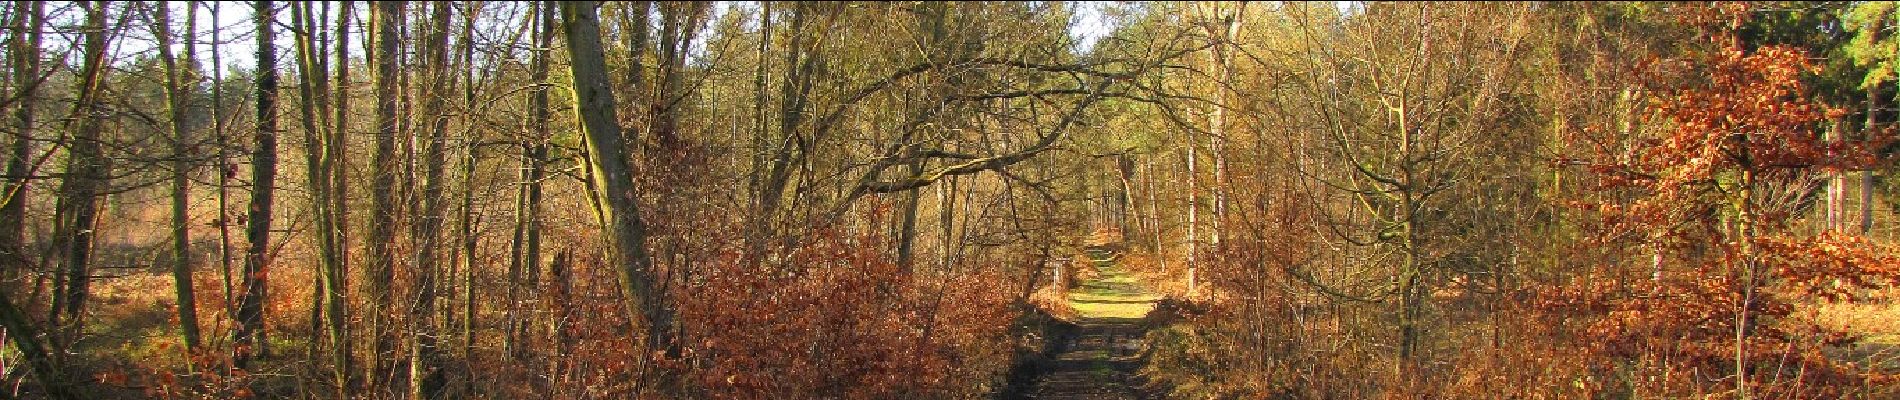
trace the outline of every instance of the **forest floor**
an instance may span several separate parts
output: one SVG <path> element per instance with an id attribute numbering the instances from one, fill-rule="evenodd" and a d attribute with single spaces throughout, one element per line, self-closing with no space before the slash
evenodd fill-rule
<path id="1" fill-rule="evenodd" d="M 1109 251 L 1091 250 L 1090 255 L 1096 267 L 1096 277 L 1083 282 L 1068 292 L 1067 299 L 1075 312 L 1077 331 L 1061 349 L 1051 364 L 1038 374 L 1038 379 L 1027 396 L 1032 399 L 1145 399 L 1136 374 L 1142 363 L 1141 351 L 1146 332 L 1146 319 L 1160 298 L 1116 262 L 1118 256 Z"/>
<path id="2" fill-rule="evenodd" d="M 1811 305 L 1812 316 L 1820 326 L 1841 331 L 1860 337 L 1859 341 L 1845 348 L 1829 350 L 1835 357 L 1873 367 L 1885 372 L 1900 373 L 1900 290 L 1888 289 L 1874 295 L 1876 300 L 1863 302 L 1816 303 Z"/>

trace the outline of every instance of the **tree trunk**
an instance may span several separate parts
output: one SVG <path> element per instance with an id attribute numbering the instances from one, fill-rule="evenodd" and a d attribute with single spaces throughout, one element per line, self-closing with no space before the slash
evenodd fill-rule
<path id="1" fill-rule="evenodd" d="M 1198 222 L 1198 187 L 1196 172 L 1197 147 L 1193 132 L 1188 132 L 1186 138 L 1188 142 L 1185 157 L 1186 183 L 1188 187 L 1187 196 L 1187 210 L 1185 235 L 1186 252 L 1185 259 L 1187 295 L 1193 295 L 1198 282 L 1197 258 L 1198 242 L 1197 230 Z"/>
<path id="2" fill-rule="evenodd" d="M 86 14 L 82 53 L 84 57 L 73 115 L 73 138 L 70 143 L 66 178 L 61 185 L 58 233 L 54 236 L 58 247 L 64 254 L 64 288 L 54 301 L 52 325 L 60 330 L 59 315 L 63 312 L 69 320 L 64 329 L 76 333 L 83 325 L 83 306 L 88 294 L 90 267 L 97 215 L 97 196 L 109 173 L 109 161 L 104 157 L 101 142 L 105 112 L 101 110 L 99 97 L 107 67 L 106 2 L 81 2 Z"/>
<path id="3" fill-rule="evenodd" d="M 575 343 L 569 324 L 573 321 L 572 316 L 573 305 L 572 298 L 573 282 L 570 265 L 571 253 L 564 249 L 555 254 L 549 265 L 550 287 L 542 303 L 549 307 L 551 316 L 549 327 L 550 338 L 555 348 L 556 354 L 571 354 Z M 547 373 L 551 387 L 558 384 L 560 377 L 565 376 L 563 369 L 565 357 L 548 357 L 550 364 Z"/>
<path id="4" fill-rule="evenodd" d="M 437 360 L 437 331 L 434 321 L 438 275 L 440 271 L 438 252 L 440 245 L 442 220 L 445 216 L 442 198 L 447 128 L 446 99 L 452 82 L 448 73 L 448 57 L 450 14 L 448 3 L 431 3 L 432 15 L 424 46 L 424 70 L 428 75 L 428 88 L 422 92 L 423 100 L 420 116 L 429 122 L 423 127 L 422 182 L 419 214 L 411 228 L 414 242 L 415 296 L 409 314 L 411 330 L 410 361 L 410 393 L 412 399 L 433 399 L 440 396 L 444 383 Z"/>
<path id="5" fill-rule="evenodd" d="M 1125 243 L 1133 241 L 1130 236 L 1138 235 L 1137 229 L 1130 225 L 1130 221 L 1136 219 L 1131 217 L 1139 212 L 1138 211 L 1132 191 L 1132 181 L 1135 170 L 1135 163 L 1128 153 L 1124 152 L 1115 157 L 1117 168 L 1117 177 L 1119 181 L 1119 205 L 1117 215 L 1118 220 L 1116 225 L 1120 231 L 1120 240 Z M 1140 221 L 1136 221 L 1137 226 Z"/>
<path id="6" fill-rule="evenodd" d="M 796 165 L 800 162 L 793 139 L 793 133 L 801 123 L 812 86 L 811 70 L 815 68 L 816 58 L 814 54 L 806 54 L 806 30 L 811 5 L 805 2 L 797 2 L 793 8 L 789 43 L 785 50 L 785 79 L 780 89 L 779 126 L 778 143 L 773 145 L 771 163 L 758 193 L 757 208 L 747 216 L 746 255 L 750 263 L 762 262 L 767 251 L 766 243 L 776 234 L 776 219 Z"/>
<path id="7" fill-rule="evenodd" d="M 269 265 L 269 238 L 273 208 L 276 170 L 278 78 L 274 42 L 273 2 L 269 0 L 258 0 L 255 4 L 258 44 L 257 65 L 257 132 L 252 157 L 251 181 L 253 185 L 249 207 L 246 233 L 248 245 L 243 272 L 244 293 L 237 312 L 238 327 L 234 342 L 237 347 L 234 363 L 237 368 L 246 368 L 253 357 L 264 352 L 264 304 L 267 294 Z"/>
<path id="8" fill-rule="evenodd" d="M 514 253 L 511 257 L 509 303 L 507 311 L 508 329 L 504 339 L 504 350 L 512 357 L 523 355 L 519 343 L 528 325 L 517 315 L 523 295 L 519 293 L 524 285 L 529 293 L 526 297 L 533 297 L 537 283 L 541 258 L 540 208 L 547 148 L 546 142 L 552 134 L 550 123 L 549 90 L 544 87 L 530 93 L 529 102 L 531 131 L 522 145 L 522 162 L 521 181 L 517 197 Z M 538 8 L 535 45 L 536 51 L 530 68 L 531 78 L 535 83 L 547 83 L 554 34 L 553 25 L 555 12 L 552 3 L 542 2 Z"/>
<path id="9" fill-rule="evenodd" d="M 213 84 L 212 89 L 212 114 L 214 135 L 216 142 L 218 178 L 217 197 L 218 216 L 216 220 L 219 232 L 219 257 L 224 302 L 222 309 L 228 317 L 235 314 L 234 289 L 232 277 L 232 256 L 234 252 L 230 231 L 229 196 L 230 180 L 235 173 L 227 153 L 228 146 L 223 115 L 223 84 Z M 212 2 L 211 23 L 211 37 L 213 43 L 221 43 L 221 25 L 219 18 L 222 2 Z M 210 46 L 213 66 L 222 66 L 220 46 Z M 213 82 L 224 82 L 221 68 L 212 68 Z"/>
<path id="10" fill-rule="evenodd" d="M 1752 398 L 1748 374 L 1747 339 L 1752 330 L 1753 321 L 1750 316 L 1758 284 L 1755 255 L 1753 241 L 1757 234 L 1755 228 L 1756 208 L 1751 197 L 1756 179 L 1755 173 L 1746 152 L 1742 152 L 1740 180 L 1737 184 L 1738 191 L 1732 201 L 1736 214 L 1737 239 L 1739 256 L 1735 261 L 1736 274 L 1741 278 L 1739 302 L 1736 309 L 1734 338 L 1735 342 L 1733 365 L 1737 399 L 1747 400 Z"/>
<path id="11" fill-rule="evenodd" d="M 1845 173 L 1838 171 L 1825 172 L 1828 180 L 1825 201 L 1825 214 L 1823 231 L 1831 232 L 1838 231 L 1842 228 L 1843 224 Z M 1845 122 L 1836 117 L 1831 122 L 1829 129 L 1825 131 L 1824 141 L 1830 143 L 1837 143 L 1842 141 L 1841 129 Z"/>
<path id="12" fill-rule="evenodd" d="M 0 279 L 12 278 L 28 264 L 28 250 L 25 241 L 27 195 L 30 181 L 25 177 L 33 167 L 28 160 L 32 155 L 34 137 L 40 69 L 41 30 L 44 24 L 44 1 L 21 1 L 14 3 L 14 33 L 9 42 L 14 81 L 19 98 L 14 106 L 14 124 L 18 135 L 11 147 L 5 173 L 16 178 L 0 187 Z"/>
<path id="13" fill-rule="evenodd" d="M 759 204 L 763 174 L 767 160 L 765 151 L 769 145 L 770 128 L 769 117 L 767 113 L 769 87 L 767 79 L 772 38 L 772 2 L 761 2 L 759 14 L 760 27 L 759 40 L 753 78 L 753 122 L 751 162 L 748 172 L 748 210 L 757 211 Z"/>
<path id="14" fill-rule="evenodd" d="M 322 61 L 322 38 L 312 37 L 321 27 L 313 16 L 310 2 L 292 3 L 300 77 L 299 91 L 303 99 L 302 108 L 308 185 L 312 194 L 311 206 L 314 219 L 312 233 L 318 252 L 318 269 L 313 312 L 313 330 L 327 333 L 332 344 L 329 355 L 335 380 L 334 388 L 343 399 L 348 397 L 349 356 L 350 342 L 347 334 L 346 297 L 341 284 L 343 267 L 342 244 L 337 233 L 342 221 L 338 219 L 334 189 L 336 169 L 333 158 L 342 151 L 334 141 L 338 135 L 325 130 L 343 128 L 326 124 L 329 113 L 329 82 Z"/>
<path id="15" fill-rule="evenodd" d="M 5 329 L 21 356 L 29 363 L 30 370 L 39 381 L 42 388 L 51 398 L 63 400 L 79 399 L 67 382 L 63 372 L 55 358 L 49 356 L 48 350 L 39 342 L 41 335 L 32 325 L 28 316 L 18 308 L 7 296 L 7 290 L 0 290 L 0 326 Z"/>
<path id="16" fill-rule="evenodd" d="M 651 30 L 650 15 L 653 1 L 629 1 L 621 4 L 620 12 L 623 34 L 627 41 L 628 54 L 626 83 L 628 91 L 637 102 L 647 95 L 645 78 L 646 68 L 645 58 L 649 45 L 649 34 Z"/>
<path id="17" fill-rule="evenodd" d="M 1872 235 L 1874 202 L 1873 193 L 1876 188 L 1876 181 L 1874 168 L 1870 168 L 1862 172 L 1860 195 L 1860 211 L 1859 226 L 1862 236 Z M 1879 106 L 1878 85 L 1868 89 L 1866 103 L 1867 113 L 1863 131 L 1872 133 L 1877 122 Z M 1866 140 L 1872 141 L 1872 135 L 1864 135 Z"/>
<path id="18" fill-rule="evenodd" d="M 371 219 L 367 238 L 367 287 L 370 303 L 367 318 L 372 334 L 368 356 L 376 361 L 371 365 L 367 385 L 371 388 L 386 388 L 389 382 L 394 349 L 387 307 L 392 306 L 390 284 L 394 277 L 394 255 L 392 249 L 397 221 L 395 192 L 397 175 L 400 167 L 395 153 L 398 124 L 397 106 L 399 102 L 397 54 L 405 4 L 401 1 L 376 2 L 372 11 L 372 27 L 375 34 L 373 59 L 375 64 L 374 91 L 378 102 L 376 108 L 377 131 L 372 159 L 371 203 L 370 207 Z"/>
<path id="19" fill-rule="evenodd" d="M 633 319 L 645 324 L 648 350 L 663 351 L 668 358 L 677 357 L 679 347 L 672 337 L 673 316 L 665 286 L 660 285 L 645 245 L 645 228 L 638 211 L 636 191 L 623 144 L 629 142 L 623 137 L 614 115 L 615 105 L 605 67 L 595 3 L 563 2 L 561 6 L 565 31 L 572 59 L 570 66 L 575 83 L 574 103 L 583 126 L 595 193 L 604 208 L 607 220 L 603 234 L 610 242 L 611 265 L 616 266 L 621 283 L 621 290 Z M 674 374 L 661 372 L 657 383 L 662 393 L 678 394 L 681 386 Z"/>
<path id="20" fill-rule="evenodd" d="M 688 94 L 685 85 L 685 76 L 687 55 L 699 31 L 697 27 L 709 8 L 710 2 L 660 2 L 656 8 L 662 17 L 658 57 L 662 60 L 655 94 L 651 100 L 651 137 L 659 142 L 660 148 L 671 154 L 677 152 L 683 143 L 679 135 L 680 106 Z"/>
<path id="21" fill-rule="evenodd" d="M 332 226 L 330 240 L 334 247 L 334 259 L 326 264 L 322 279 L 328 335 L 332 338 L 331 357 L 334 382 L 340 400 L 353 397 L 352 379 L 354 372 L 353 341 L 349 332 L 348 255 L 347 176 L 349 89 L 350 82 L 348 50 L 349 25 L 354 5 L 346 1 L 339 6 L 335 34 L 336 93 L 333 97 L 334 112 L 333 126 L 325 143 L 323 157 L 328 198 L 318 200 L 330 202 L 325 206 Z"/>
<path id="22" fill-rule="evenodd" d="M 189 223 L 189 192 L 191 125 L 186 119 L 193 102 L 190 93 L 184 90 L 187 86 L 196 87 L 195 63 L 191 61 L 194 40 L 185 41 L 184 67 L 180 67 L 170 48 L 173 41 L 170 26 L 169 3 L 152 3 L 153 25 L 161 60 L 166 69 L 165 86 L 168 112 L 173 136 L 172 163 L 172 273 L 175 285 L 176 304 L 182 336 L 187 354 L 199 349 L 200 340 L 193 287 Z M 195 10 L 197 2 L 187 2 L 187 10 Z M 194 37 L 195 31 L 189 28 L 185 33 L 187 37 Z M 187 12 L 187 21 L 192 20 L 196 12 Z"/>
<path id="23" fill-rule="evenodd" d="M 1236 8 L 1230 15 L 1220 15 L 1220 31 L 1213 34 L 1222 41 L 1212 47 L 1218 69 L 1218 82 L 1214 86 L 1216 90 L 1212 120 L 1210 144 L 1215 163 L 1214 170 L 1213 199 L 1214 225 L 1210 233 L 1210 245 L 1215 252 L 1215 257 L 1220 257 L 1221 244 L 1226 231 L 1229 183 L 1227 177 L 1227 153 L 1226 149 L 1227 137 L 1230 133 L 1227 128 L 1228 89 L 1233 83 L 1232 53 L 1227 42 L 1237 36 L 1241 18 L 1246 3 L 1233 3 Z"/>
<path id="24" fill-rule="evenodd" d="M 921 204 L 921 188 L 905 191 L 902 209 L 904 214 L 901 219 L 898 233 L 897 264 L 903 273 L 908 274 L 914 272 L 918 209 Z M 919 7 L 920 14 L 918 31 L 924 33 L 917 36 L 916 40 L 923 44 L 921 48 L 932 53 L 938 53 L 946 35 L 948 12 L 947 5 L 943 3 L 927 3 Z M 906 118 L 913 121 L 922 118 L 922 115 L 931 112 L 917 102 L 907 102 L 905 112 Z M 916 159 L 908 163 L 908 175 L 910 179 L 920 178 L 924 171 L 924 159 Z M 925 59 L 948 56 L 948 54 L 925 54 Z"/>
<path id="25" fill-rule="evenodd" d="M 921 189 L 912 189 L 905 193 L 903 210 L 904 214 L 900 222 L 898 237 L 897 264 L 903 272 L 908 273 L 914 271 L 914 244 L 917 231 L 916 226 L 918 210 L 921 202 Z M 914 179 L 921 176 L 923 169 L 922 160 L 917 160 L 910 163 L 908 175 Z"/>
<path id="26" fill-rule="evenodd" d="M 1145 177 L 1146 189 L 1148 195 L 1150 235 L 1152 236 L 1153 256 L 1158 268 L 1163 271 L 1167 269 L 1165 253 L 1166 251 L 1163 239 L 1162 219 L 1159 210 L 1159 204 L 1155 187 L 1155 175 L 1159 172 L 1159 168 L 1154 167 L 1151 162 Z"/>
<path id="27" fill-rule="evenodd" d="M 460 321 L 465 393 L 475 393 L 475 353 L 477 305 L 476 290 L 476 272 L 479 258 L 477 253 L 479 241 L 475 228 L 480 217 L 474 209 L 477 185 L 476 176 L 479 165 L 479 146 L 485 139 L 481 129 L 471 125 L 464 151 L 461 174 L 462 188 L 460 211 L 460 245 L 462 283 Z M 477 103 L 474 34 L 475 27 L 481 14 L 480 2 L 468 1 L 463 3 L 465 7 L 461 36 L 458 40 L 460 51 L 459 65 L 463 66 L 461 91 L 464 105 L 470 107 Z"/>

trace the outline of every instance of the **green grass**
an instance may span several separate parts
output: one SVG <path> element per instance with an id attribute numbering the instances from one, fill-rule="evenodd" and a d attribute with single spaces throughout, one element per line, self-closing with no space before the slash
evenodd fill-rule
<path id="1" fill-rule="evenodd" d="M 1097 268 L 1100 274 L 1098 279 L 1082 283 L 1069 292 L 1068 299 L 1079 317 L 1086 319 L 1115 319 L 1130 320 L 1144 318 L 1154 307 L 1154 303 L 1161 297 L 1148 292 L 1146 288 L 1131 275 L 1117 266 L 1111 265 L 1102 265 Z"/>

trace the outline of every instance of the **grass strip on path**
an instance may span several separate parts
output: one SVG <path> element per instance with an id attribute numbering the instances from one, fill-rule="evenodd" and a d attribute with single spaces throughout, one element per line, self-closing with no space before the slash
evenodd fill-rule
<path id="1" fill-rule="evenodd" d="M 1068 300 L 1080 319 L 1087 320 L 1138 320 L 1145 317 L 1153 308 L 1160 296 L 1151 293 L 1129 273 L 1111 262 L 1098 263 L 1098 279 L 1083 282 L 1068 293 Z"/>

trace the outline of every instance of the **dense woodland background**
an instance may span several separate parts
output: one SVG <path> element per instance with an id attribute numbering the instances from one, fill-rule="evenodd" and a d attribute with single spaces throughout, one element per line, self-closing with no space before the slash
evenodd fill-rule
<path id="1" fill-rule="evenodd" d="M 1110 247 L 1168 298 L 1152 320 L 1142 375 L 1158 392 L 1181 398 L 1892 398 L 1900 395 L 1899 182 L 1896 178 L 1895 2 L 1630 3 L 834 2 L 15 2 L 0 10 L 5 42 L 0 229 L 1 398 L 981 398 L 1002 394 L 1052 318 L 1063 318 L 1062 287 L 1088 272 L 1083 247 Z"/>

